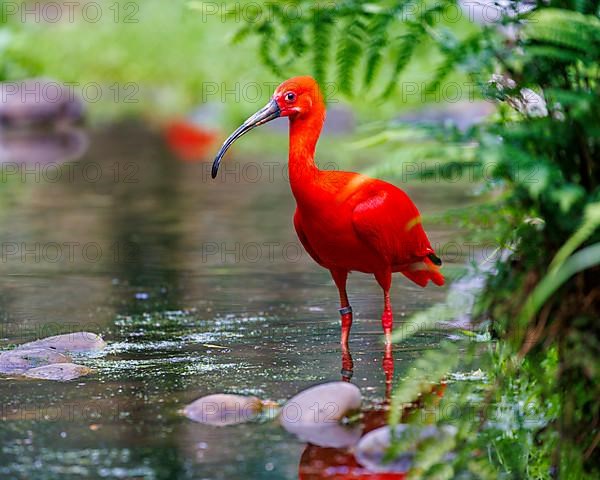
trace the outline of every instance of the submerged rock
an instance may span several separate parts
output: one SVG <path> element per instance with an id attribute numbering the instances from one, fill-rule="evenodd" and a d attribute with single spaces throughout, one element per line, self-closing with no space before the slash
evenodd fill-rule
<path id="1" fill-rule="evenodd" d="M 344 420 L 360 410 L 362 399 L 360 391 L 355 385 L 345 382 L 332 382 L 312 387 L 296 395 L 285 404 L 280 413 L 280 422 L 287 431 L 296 435 L 302 440 L 324 447 L 340 448 L 356 444 L 360 438 L 361 430 L 359 426 L 351 426 L 343 424 Z"/>
<path id="2" fill-rule="evenodd" d="M 355 385 L 347 382 L 330 382 L 309 388 L 292 397 L 284 406 L 280 416 L 282 423 L 298 423 L 318 425 L 339 423 L 344 418 L 360 410 L 362 399 L 360 391 Z"/>
<path id="3" fill-rule="evenodd" d="M 23 374 L 25 377 L 46 380 L 67 381 L 75 379 L 88 374 L 92 371 L 90 368 L 72 363 L 56 363 L 31 369 L 27 371 Z"/>
<path id="4" fill-rule="evenodd" d="M 0 355 L 0 373 L 11 374 L 21 374 L 30 369 L 51 364 L 60 363 L 67 363 L 71 361 L 70 357 L 54 349 L 42 347 L 29 346 L 28 348 L 19 348 L 9 351 L 2 352 Z"/>
<path id="5" fill-rule="evenodd" d="M 289 432 L 297 436 L 299 440 L 319 447 L 334 448 L 343 448 L 350 447 L 357 444 L 361 437 L 362 430 L 360 425 L 345 425 L 341 424 L 321 425 L 293 424 L 283 424 L 284 428 Z"/>
<path id="6" fill-rule="evenodd" d="M 385 458 L 391 443 L 391 427 L 386 426 L 375 429 L 362 437 L 356 448 L 355 455 L 357 461 L 364 467 L 375 472 L 386 472 L 405 473 L 413 467 L 417 444 L 427 441 L 445 443 L 453 440 L 457 430 L 452 426 L 444 426 L 440 427 L 432 426 L 421 427 L 405 424 L 401 424 L 394 427 L 397 437 L 404 440 L 408 436 L 412 441 L 410 447 L 398 454 L 395 458 L 389 459 Z"/>
<path id="7" fill-rule="evenodd" d="M 26 343 L 17 347 L 18 350 L 25 349 L 36 348 L 40 347 L 47 348 L 60 352 L 95 352 L 106 348 L 106 343 L 99 335 L 89 332 L 73 332 L 73 333 L 58 335 Z"/>
<path id="8" fill-rule="evenodd" d="M 262 402 L 257 397 L 228 394 L 214 394 L 199 399 L 186 406 L 183 412 L 185 416 L 192 420 L 197 422 L 215 426 L 223 426 L 243 423 L 256 418 L 262 409 Z"/>

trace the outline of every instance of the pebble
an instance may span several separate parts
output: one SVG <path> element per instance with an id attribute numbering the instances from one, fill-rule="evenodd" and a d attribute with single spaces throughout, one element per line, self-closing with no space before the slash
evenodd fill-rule
<path id="1" fill-rule="evenodd" d="M 343 424 L 344 419 L 360 410 L 362 399 L 360 391 L 355 385 L 345 382 L 330 382 L 309 388 L 292 397 L 282 408 L 279 417 L 281 425 L 289 432 L 297 436 L 300 440 L 324 447 L 339 448 L 348 447 L 354 445 L 359 441 L 361 434 L 360 426 Z"/>
<path id="2" fill-rule="evenodd" d="M 223 426 L 241 423 L 251 420 L 259 414 L 262 408 L 262 402 L 257 397 L 228 394 L 215 394 L 200 398 L 185 407 L 183 412 L 186 417 L 197 422 L 215 426 Z"/>
<path id="3" fill-rule="evenodd" d="M 0 373 L 9 374 L 21 374 L 30 369 L 56 363 L 66 363 L 71 361 L 70 357 L 54 349 L 48 348 L 30 346 L 29 348 L 20 348 L 0 353 Z"/>
<path id="4" fill-rule="evenodd" d="M 17 347 L 20 350 L 40 347 L 49 348 L 59 352 L 71 352 L 75 353 L 82 352 L 95 352 L 106 348 L 106 343 L 99 335 L 89 332 L 74 332 L 71 333 L 53 336 L 38 340 L 26 343 Z"/>
<path id="5" fill-rule="evenodd" d="M 24 374 L 25 377 L 46 380 L 69 381 L 91 373 L 91 369 L 85 366 L 79 365 L 72 363 L 56 363 L 27 370 Z"/>

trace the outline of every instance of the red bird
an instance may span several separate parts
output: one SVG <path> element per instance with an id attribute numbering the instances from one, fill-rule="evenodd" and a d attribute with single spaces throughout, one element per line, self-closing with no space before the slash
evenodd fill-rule
<path id="1" fill-rule="evenodd" d="M 279 117 L 289 117 L 289 175 L 291 188 L 297 204 L 294 220 L 296 232 L 305 249 L 318 264 L 329 270 L 339 291 L 342 329 L 341 342 L 343 347 L 347 347 L 352 320 L 352 310 L 346 290 L 347 273 L 354 271 L 373 274 L 384 292 L 384 306 L 382 321 L 386 344 L 390 345 L 393 319 L 389 294 L 393 272 L 400 272 L 423 288 L 430 280 L 437 285 L 444 285 L 444 278 L 438 269 L 442 261 L 436 256 L 424 231 L 419 211 L 404 191 L 389 183 L 352 172 L 319 170 L 314 161 L 315 148 L 326 116 L 325 104 L 317 83 L 312 77 L 302 76 L 287 80 L 278 87 L 267 105 L 248 119 L 224 142 L 213 163 L 212 178 L 216 177 L 222 157 L 235 140 L 254 128 Z"/>

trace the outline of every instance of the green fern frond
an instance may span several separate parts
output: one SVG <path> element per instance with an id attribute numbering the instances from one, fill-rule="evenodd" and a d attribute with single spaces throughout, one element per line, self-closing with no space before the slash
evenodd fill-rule
<path id="1" fill-rule="evenodd" d="M 313 44 L 312 42 L 313 56 L 313 69 L 315 78 L 320 85 L 324 87 L 326 82 L 327 68 L 333 32 L 333 20 L 328 11 L 322 11 L 313 15 L 312 28 Z"/>
<path id="2" fill-rule="evenodd" d="M 461 60 L 461 56 L 457 55 L 449 55 L 436 69 L 435 75 L 432 80 L 432 81 L 428 83 L 426 90 L 426 95 L 431 94 L 437 91 L 440 87 L 445 79 L 454 71 Z"/>
<path id="3" fill-rule="evenodd" d="M 287 31 L 289 44 L 292 50 L 295 57 L 299 57 L 304 54 L 308 46 L 304 36 L 305 31 L 304 24 L 301 23 L 291 22 Z"/>
<path id="4" fill-rule="evenodd" d="M 362 54 L 364 39 L 364 26 L 360 20 L 350 19 L 345 24 L 342 31 L 343 33 L 340 38 L 336 55 L 337 61 L 339 86 L 341 91 L 349 96 L 352 93 L 355 68 Z"/>
<path id="5" fill-rule="evenodd" d="M 240 43 L 246 39 L 251 33 L 254 33 L 254 27 L 250 24 L 245 24 L 245 25 L 237 30 L 231 40 L 231 44 L 236 44 Z"/>
<path id="6" fill-rule="evenodd" d="M 371 22 L 367 29 L 368 33 L 369 41 L 366 52 L 366 63 L 364 79 L 364 83 L 367 87 L 371 86 L 375 76 L 379 69 L 383 55 L 382 53 L 388 42 L 388 36 L 387 31 L 390 24 L 393 19 L 393 15 L 381 15 L 375 17 Z"/>
<path id="7" fill-rule="evenodd" d="M 444 342 L 437 349 L 428 351 L 420 358 L 415 362 L 408 377 L 402 381 L 393 393 L 388 422 L 392 428 L 399 423 L 402 412 L 402 407 L 407 404 L 414 402 L 422 392 L 430 389 L 432 385 L 439 383 L 443 378 L 449 374 L 458 362 L 458 348 L 456 344 L 448 342 Z"/>
<path id="8" fill-rule="evenodd" d="M 409 32 L 401 37 L 401 41 L 398 47 L 398 52 L 391 76 L 385 89 L 382 95 L 382 98 L 387 98 L 394 91 L 399 76 L 410 60 L 420 40 L 424 35 L 424 31 L 420 25 L 414 25 L 410 28 Z"/>
<path id="9" fill-rule="evenodd" d="M 545 59 L 568 63 L 575 62 L 582 57 L 576 52 L 571 50 L 566 50 L 557 46 L 545 45 L 532 45 L 527 50 L 526 55 L 529 61 L 543 60 Z"/>
<path id="10" fill-rule="evenodd" d="M 261 42 L 259 48 L 259 54 L 262 62 L 277 76 L 283 76 L 280 65 L 276 60 L 272 53 L 273 51 L 273 43 L 275 40 L 275 28 L 271 22 L 266 22 L 258 28 L 261 35 Z"/>
<path id="11" fill-rule="evenodd" d="M 557 9 L 547 8 L 532 16 L 532 21 L 528 23 L 524 33 L 526 39 L 530 42 L 536 42 L 556 45 L 593 55 L 597 55 L 600 48 L 600 19 L 593 15 L 584 15 L 580 13 L 563 9 Z"/>

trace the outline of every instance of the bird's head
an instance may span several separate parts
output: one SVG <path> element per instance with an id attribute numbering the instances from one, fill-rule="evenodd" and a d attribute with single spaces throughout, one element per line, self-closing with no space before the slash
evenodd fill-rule
<path id="1" fill-rule="evenodd" d="M 295 77 L 285 81 L 278 86 L 272 97 L 272 101 L 276 102 L 280 110 L 280 116 L 292 119 L 299 117 L 312 112 L 315 106 L 323 106 L 323 99 L 317 82 L 311 76 L 302 76 L 300 77 Z"/>
<path id="2" fill-rule="evenodd" d="M 256 127 L 264 124 L 279 117 L 289 117 L 291 121 L 307 116 L 311 113 L 318 112 L 324 119 L 324 102 L 317 82 L 311 76 L 301 76 L 286 80 L 278 86 L 267 105 L 251 116 L 226 139 L 216 156 L 212 168 L 212 178 L 216 177 L 221 160 L 231 145 L 239 138 Z"/>

